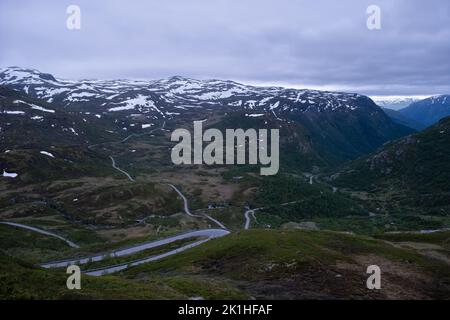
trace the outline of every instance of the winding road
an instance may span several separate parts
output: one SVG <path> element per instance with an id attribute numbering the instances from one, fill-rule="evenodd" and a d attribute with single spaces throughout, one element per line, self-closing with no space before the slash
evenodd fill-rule
<path id="1" fill-rule="evenodd" d="M 250 214 L 252 215 L 254 220 L 256 220 L 255 212 L 258 211 L 265 209 L 264 207 L 257 208 L 253 209 L 249 209 L 248 207 L 245 208 L 249 210 L 247 210 L 245 211 L 244 216 L 245 218 L 244 229 L 247 229 L 246 230 L 250 228 L 251 219 L 250 218 Z M 280 204 L 280 206 L 285 206 L 298 203 L 302 201 L 303 200 L 295 200 L 297 201 L 293 201 Z"/>
<path id="2" fill-rule="evenodd" d="M 120 168 L 116 166 L 115 160 L 111 155 L 110 158 L 112 162 L 112 167 L 122 173 L 127 176 L 127 177 L 130 181 L 135 182 L 135 179 L 131 177 L 131 175 L 125 171 Z"/>
<path id="3" fill-rule="evenodd" d="M 34 227 L 17 223 L 9 222 L 0 222 L 0 224 L 7 225 L 19 228 L 25 229 L 39 233 L 45 235 L 60 239 L 61 240 L 65 242 L 71 247 L 75 248 L 79 248 L 79 246 L 71 241 L 63 237 L 51 232 L 47 231 Z"/>
<path id="4" fill-rule="evenodd" d="M 117 272 L 124 270 L 128 268 L 140 265 L 146 263 L 159 260 L 166 257 L 182 252 L 188 249 L 202 244 L 210 240 L 209 238 L 194 242 L 173 250 L 157 255 L 148 257 L 143 259 L 112 266 L 105 268 L 90 270 L 83 273 L 93 276 L 100 276 Z"/>
<path id="5" fill-rule="evenodd" d="M 200 215 L 195 215 L 191 213 L 188 206 L 188 202 L 186 198 L 180 190 L 172 184 L 169 183 L 168 185 L 174 189 L 182 199 L 184 203 L 184 210 L 186 214 L 192 217 L 195 217 L 206 218 L 212 221 L 217 224 L 220 228 L 227 230 L 227 229 L 221 222 L 214 218 L 206 214 Z"/>
<path id="6" fill-rule="evenodd" d="M 184 204 L 184 209 L 185 213 L 192 217 L 206 218 L 218 225 L 221 228 L 227 230 L 227 229 L 221 222 L 214 218 L 206 214 L 199 215 L 195 215 L 191 213 L 188 206 L 188 202 L 186 198 L 179 189 L 174 186 L 174 185 L 169 183 L 168 185 L 172 187 L 178 194 L 183 200 Z M 148 132 L 141 134 L 132 134 L 128 136 L 119 142 L 122 143 L 128 141 L 131 137 L 147 135 L 152 133 L 157 130 L 164 130 L 166 124 L 165 120 L 160 128 L 156 128 Z M 113 156 L 109 156 L 112 162 L 112 167 L 126 176 L 131 182 L 135 182 L 135 180 L 129 173 L 117 166 L 117 165 Z"/>
<path id="7" fill-rule="evenodd" d="M 155 256 L 151 256 L 138 260 L 118 265 L 110 266 L 99 269 L 86 271 L 85 273 L 91 275 L 100 275 L 107 274 L 123 270 L 132 266 L 152 261 L 155 261 L 163 258 L 183 251 L 206 242 L 212 239 L 222 237 L 227 235 L 231 232 L 221 229 L 205 229 L 188 232 L 162 239 L 143 243 L 109 252 L 86 257 L 45 263 L 40 266 L 46 268 L 63 268 L 73 264 L 80 265 L 86 264 L 90 262 L 98 262 L 111 257 L 121 257 L 134 254 L 146 250 L 158 247 L 178 241 L 191 238 L 206 237 L 206 239 L 202 239 L 193 243 L 188 244 L 176 249 Z"/>
<path id="8" fill-rule="evenodd" d="M 133 137 L 137 137 L 146 135 L 151 134 L 157 130 L 161 130 L 165 129 L 166 121 L 164 121 L 160 128 L 155 128 L 147 132 L 140 134 L 131 134 L 125 138 L 119 141 L 115 141 L 109 142 L 100 143 L 88 146 L 88 149 L 92 149 L 93 147 L 105 144 L 118 143 L 123 143 L 127 141 L 131 138 Z M 135 182 L 135 180 L 129 173 L 117 166 L 117 165 L 113 156 L 109 156 L 111 160 L 113 168 L 118 171 L 125 175 L 131 182 Z"/>
<path id="9" fill-rule="evenodd" d="M 116 272 L 145 263 L 158 260 L 173 255 L 202 244 L 212 239 L 225 236 L 230 233 L 224 225 L 216 219 L 204 213 L 200 215 L 192 214 L 189 208 L 187 199 L 181 191 L 171 183 L 167 184 L 182 198 L 184 205 L 184 212 L 191 217 L 206 218 L 218 225 L 222 229 L 208 229 L 193 231 L 154 241 L 139 244 L 126 248 L 118 249 L 114 251 L 80 258 L 57 261 L 40 264 L 44 268 L 63 268 L 73 264 L 81 265 L 93 262 L 98 262 L 111 257 L 120 257 L 135 254 L 142 251 L 162 246 L 180 240 L 192 238 L 205 238 L 185 245 L 173 250 L 170 250 L 164 253 L 147 257 L 139 260 L 134 261 L 93 270 L 89 270 L 82 272 L 88 275 L 99 276 Z M 76 248 L 80 247 L 69 240 L 50 232 L 33 227 L 10 222 L 0 222 L 2 224 L 9 225 L 34 231 L 39 233 L 57 238 L 64 241 L 70 246 Z M 126 176 L 132 183 L 136 180 L 126 171 L 118 167 L 113 156 L 109 155 L 113 168 Z M 134 136 L 140 136 L 151 133 L 157 130 L 163 130 L 166 124 L 165 120 L 160 129 L 156 128 L 144 134 L 132 134 L 117 143 L 122 143 L 127 141 Z M 93 147 L 101 144 L 88 146 L 89 150 Z"/>
<path id="10" fill-rule="evenodd" d="M 244 217 L 245 215 L 245 220 L 244 229 L 249 229 L 251 220 L 250 221 L 250 216 L 248 215 L 252 214 L 254 217 L 254 211 L 250 209 L 250 210 L 245 211 Z"/>
<path id="11" fill-rule="evenodd" d="M 247 230 L 251 227 L 250 226 L 251 220 L 250 215 L 252 215 L 254 220 L 256 220 L 255 211 L 257 211 L 262 209 L 264 208 L 256 208 L 254 209 L 248 209 L 244 214 L 245 218 L 244 229 Z"/>

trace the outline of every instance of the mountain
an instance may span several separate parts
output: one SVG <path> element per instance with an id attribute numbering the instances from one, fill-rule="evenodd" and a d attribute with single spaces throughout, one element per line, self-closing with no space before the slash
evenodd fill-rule
<path id="1" fill-rule="evenodd" d="M 450 115 L 450 95 L 438 95 L 440 96 L 435 96 L 413 103 L 409 106 L 399 111 L 404 115 L 409 118 L 421 123 L 426 127 L 427 127 L 436 123 L 441 119 L 445 117 Z"/>
<path id="2" fill-rule="evenodd" d="M 142 133 L 151 128 L 155 128 L 166 122 L 169 128 L 185 127 L 194 120 L 206 119 L 216 119 L 215 123 L 235 127 L 236 123 L 245 124 L 249 127 L 279 127 L 284 135 L 284 143 L 286 154 L 291 153 L 293 157 L 288 157 L 293 166 L 311 168 L 311 165 L 327 166 L 336 164 L 374 150 L 385 142 L 412 133 L 411 129 L 393 122 L 370 98 L 358 94 L 350 93 L 289 89 L 278 87 L 259 87 L 244 85 L 233 81 L 213 80 L 196 80 L 177 76 L 166 79 L 150 81 L 120 80 L 85 80 L 75 81 L 59 79 L 49 74 L 30 69 L 11 67 L 0 70 L 0 85 L 16 90 L 32 99 L 38 99 L 49 108 L 66 115 L 82 121 L 91 128 L 98 128 L 97 124 L 101 125 L 100 135 L 90 134 L 81 122 L 79 127 L 72 127 L 83 139 L 88 144 L 107 138 L 106 133 L 125 136 L 132 133 Z M 21 119 L 19 114 L 12 114 L 14 105 L 9 104 L 8 114 L 10 118 Z"/>
<path id="3" fill-rule="evenodd" d="M 377 151 L 352 162 L 339 172 L 332 176 L 331 182 L 338 187 L 373 193 L 379 202 L 382 198 L 385 203 L 396 204 L 401 208 L 421 208 L 424 214 L 450 214 L 450 116 L 435 125 L 419 133 L 408 136 L 387 144 Z"/>
<path id="4" fill-rule="evenodd" d="M 2 134 L 0 138 L 0 144 L 8 147 L 13 148 L 17 145 L 24 147 L 35 147 L 53 145 L 78 145 L 86 143 L 90 141 L 100 141 L 110 138 L 115 128 L 107 121 L 102 120 L 101 116 L 93 114 L 84 114 L 60 107 L 37 98 L 33 98 L 22 92 L 2 86 L 0 86 L 0 114 L 1 118 L 0 127 Z"/>
<path id="5" fill-rule="evenodd" d="M 427 97 L 423 96 L 425 97 L 415 96 L 410 97 L 402 96 L 371 96 L 372 100 L 379 106 L 386 109 L 399 110 L 409 106 L 411 104 Z"/>
<path id="6" fill-rule="evenodd" d="M 109 163 L 109 158 L 96 153 L 91 150 L 85 145 L 87 141 L 101 141 L 106 138 L 110 139 L 111 133 L 106 132 L 104 128 L 111 128 L 108 123 L 94 117 L 88 120 L 84 117 L 80 117 L 77 113 L 59 109 L 44 101 L 29 97 L 17 91 L 0 86 L 0 145 L 2 149 L 0 156 L 0 174 L 10 173 L 19 176 L 15 179 L 27 183 L 35 181 L 47 181 L 63 177 L 68 178 L 82 176 L 88 174 L 98 175 L 104 173 L 111 174 L 111 169 L 103 163 Z"/>
<path id="7" fill-rule="evenodd" d="M 425 128 L 426 126 L 421 123 L 409 118 L 401 113 L 402 112 L 391 109 L 387 108 L 382 108 L 383 111 L 395 122 L 408 127 L 412 128 L 416 130 L 421 130 Z"/>

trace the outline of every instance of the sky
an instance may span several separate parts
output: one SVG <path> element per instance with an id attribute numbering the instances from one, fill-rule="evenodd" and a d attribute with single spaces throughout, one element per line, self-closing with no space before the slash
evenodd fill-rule
<path id="1" fill-rule="evenodd" d="M 73 79 L 102 78 L 158 79 L 178 75 L 200 79 L 229 79 L 255 85 L 279 85 L 288 87 L 348 91 L 371 95 L 425 95 L 450 93 L 450 0 L 327 0 L 74 0 L 4 1 L 0 3 L 0 67 L 17 66 L 37 69 L 60 78 Z M 66 26 L 68 5 L 78 5 L 81 10 L 81 30 L 69 30 Z M 369 16 L 366 12 L 368 5 L 377 5 L 381 10 L 381 30 L 369 30 L 366 23 Z"/>

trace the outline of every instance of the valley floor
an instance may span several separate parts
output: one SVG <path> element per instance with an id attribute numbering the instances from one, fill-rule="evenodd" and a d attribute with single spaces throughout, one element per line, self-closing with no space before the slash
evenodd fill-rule
<path id="1" fill-rule="evenodd" d="M 195 166 L 173 168 L 159 150 L 170 148 L 164 124 L 147 135 L 130 135 L 115 141 L 88 146 L 88 150 L 103 160 L 87 171 L 99 175 L 87 174 L 71 178 L 61 176 L 14 184 L 9 179 L 0 182 L 0 261 L 0 299 L 187 299 L 191 298 L 220 299 L 445 299 L 450 297 L 450 222 L 446 215 L 390 214 L 381 206 L 382 200 L 336 187 L 316 173 L 303 172 L 283 173 L 276 177 L 263 179 L 249 167 L 234 168 Z M 84 272 L 81 291 L 67 291 L 65 268 L 70 264 L 78 264 Z M 367 268 L 376 264 L 382 269 L 382 289 L 373 291 L 366 288 Z M 8 156 L 29 157 L 31 150 L 12 150 Z M 55 168 L 41 168 L 53 172 Z"/>

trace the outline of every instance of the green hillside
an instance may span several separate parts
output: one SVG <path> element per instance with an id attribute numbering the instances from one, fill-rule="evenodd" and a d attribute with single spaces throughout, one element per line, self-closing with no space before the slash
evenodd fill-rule
<path id="1" fill-rule="evenodd" d="M 169 258 L 130 269 L 122 274 L 132 279 L 137 276 L 142 279 L 163 276 L 179 275 L 190 278 L 224 279 L 258 299 L 330 299 L 351 298 L 355 299 L 414 298 L 439 298 L 448 297 L 449 292 L 448 282 L 450 275 L 450 270 L 444 262 L 427 258 L 412 250 L 402 249 L 388 243 L 370 238 L 334 232 L 287 230 L 253 230 L 238 232 Z M 365 283 L 367 278 L 366 267 L 373 264 L 380 266 L 385 280 L 382 285 L 384 289 L 378 292 L 367 290 Z"/>
<path id="2" fill-rule="evenodd" d="M 418 208 L 425 214 L 449 215 L 450 210 L 450 117 L 442 120 L 436 125 L 418 133 L 387 144 L 376 152 L 352 162 L 346 166 L 338 173 L 331 177 L 332 183 L 338 187 L 367 192 L 387 202 L 391 202 L 404 207 Z"/>

